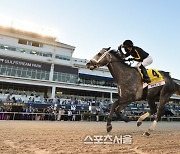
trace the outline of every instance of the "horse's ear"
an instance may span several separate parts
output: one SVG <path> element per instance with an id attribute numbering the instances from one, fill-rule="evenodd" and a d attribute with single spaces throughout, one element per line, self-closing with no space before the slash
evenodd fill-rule
<path id="1" fill-rule="evenodd" d="M 106 48 L 103 48 L 107 51 L 108 51 L 112 48 L 110 47 Z"/>

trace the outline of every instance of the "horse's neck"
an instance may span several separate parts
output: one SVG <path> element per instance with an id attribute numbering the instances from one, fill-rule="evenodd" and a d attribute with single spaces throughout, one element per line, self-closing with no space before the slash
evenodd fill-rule
<path id="1" fill-rule="evenodd" d="M 129 67 L 122 63 L 117 61 L 118 62 L 113 62 L 108 65 L 108 68 L 111 74 L 116 82 L 116 83 L 120 83 L 121 81 L 121 83 L 127 80 L 128 80 L 132 73 L 134 73 L 135 70 L 133 68 Z"/>

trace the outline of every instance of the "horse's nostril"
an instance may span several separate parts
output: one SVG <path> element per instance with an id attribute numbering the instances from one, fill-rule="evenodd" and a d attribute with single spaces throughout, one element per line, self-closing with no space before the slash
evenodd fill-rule
<path id="1" fill-rule="evenodd" d="M 89 61 L 87 64 L 86 62 L 86 66 L 90 65 Z"/>

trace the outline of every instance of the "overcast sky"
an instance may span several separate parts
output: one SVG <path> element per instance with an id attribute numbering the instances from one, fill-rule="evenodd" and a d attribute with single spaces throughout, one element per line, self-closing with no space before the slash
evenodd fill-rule
<path id="1" fill-rule="evenodd" d="M 179 65 L 180 51 L 179 47 L 180 43 L 180 1 L 178 0 L 133 0 L 29 0 L 0 0 L 0 17 L 5 17 L 26 22 L 29 22 L 43 27 L 52 28 L 57 31 L 57 37 L 59 41 L 76 47 L 73 57 L 85 59 L 89 59 L 103 47 L 111 47 L 114 49 L 126 39 L 131 39 L 135 45 L 141 47 L 151 55 L 154 60 L 153 64 L 149 66 L 158 69 L 171 72 L 172 77 L 180 79 L 180 72 Z"/>

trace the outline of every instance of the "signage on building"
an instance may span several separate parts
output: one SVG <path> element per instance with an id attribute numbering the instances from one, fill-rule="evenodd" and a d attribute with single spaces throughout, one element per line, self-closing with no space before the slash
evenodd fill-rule
<path id="1" fill-rule="evenodd" d="M 1 58 L 0 61 L 1 62 L 7 64 L 17 65 L 30 67 L 41 68 L 41 66 L 42 65 L 28 62 L 13 60 L 5 59 Z"/>
<path id="2" fill-rule="evenodd" d="M 10 102 L 6 102 L 2 104 L 5 106 L 25 106 L 25 104 L 23 103 L 14 103 Z"/>
<path id="3" fill-rule="evenodd" d="M 0 56 L 0 64 L 11 65 L 12 65 L 20 67 L 28 67 L 34 69 L 38 69 L 50 71 L 50 68 L 51 66 L 52 65 L 43 63 L 30 61 L 28 60 L 24 60 L 13 58 L 8 57 Z"/>

